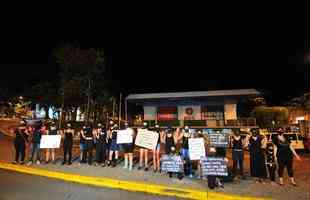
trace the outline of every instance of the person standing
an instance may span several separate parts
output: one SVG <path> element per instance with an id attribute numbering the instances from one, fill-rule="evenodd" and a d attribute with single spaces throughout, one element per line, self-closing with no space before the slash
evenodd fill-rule
<path id="1" fill-rule="evenodd" d="M 272 142 L 268 142 L 267 144 L 266 151 L 266 164 L 269 176 L 269 178 L 271 182 L 271 184 L 275 184 L 275 177 L 276 167 L 275 156 L 276 158 L 274 144 Z"/>
<path id="2" fill-rule="evenodd" d="M 47 164 L 50 160 L 50 156 L 51 154 L 51 159 L 53 164 L 55 164 L 55 149 L 53 148 L 47 148 L 46 151 L 46 162 Z M 59 130 L 58 132 L 55 122 L 52 122 L 52 123 L 48 130 L 47 131 L 47 135 L 57 135 L 59 134 Z"/>
<path id="3" fill-rule="evenodd" d="M 293 157 L 295 156 L 298 161 L 301 161 L 301 159 L 297 153 L 295 151 L 291 143 L 284 136 L 284 130 L 280 127 L 277 131 L 278 134 L 275 140 L 275 144 L 277 148 L 277 152 L 278 168 L 279 181 L 279 185 L 283 186 L 283 175 L 284 169 L 286 166 L 288 174 L 290 178 L 291 183 L 293 186 L 297 186 L 297 185 L 294 178 L 293 169 Z"/>
<path id="4" fill-rule="evenodd" d="M 29 162 L 28 161 L 27 165 L 31 165 L 36 159 L 36 163 L 39 164 L 40 164 L 40 145 L 41 137 L 42 133 L 41 132 L 40 127 L 35 127 L 34 129 L 31 144 L 32 142 L 32 147 L 31 156 Z M 35 156 L 35 160 L 34 158 Z"/>
<path id="5" fill-rule="evenodd" d="M 24 164 L 25 154 L 26 147 L 26 143 L 28 143 L 28 136 L 26 128 L 26 125 L 24 121 L 21 121 L 20 124 L 20 126 L 14 131 L 15 135 L 14 143 L 15 149 L 15 160 L 12 162 L 15 164 L 19 163 L 20 165 Z M 21 156 L 20 163 L 19 161 L 19 157 Z"/>
<path id="6" fill-rule="evenodd" d="M 171 147 L 175 147 L 173 148 L 176 149 L 176 145 L 177 141 L 176 135 L 171 127 L 168 127 L 166 130 L 166 132 L 163 137 L 163 141 L 165 142 L 165 154 L 170 154 L 171 152 Z"/>
<path id="7" fill-rule="evenodd" d="M 266 139 L 259 135 L 259 133 L 257 129 L 251 129 L 252 135 L 249 140 L 250 161 L 250 173 L 252 177 L 255 177 L 259 179 L 256 181 L 262 182 L 267 176 L 266 172 L 264 148 L 263 147 L 266 142 Z"/>
<path id="8" fill-rule="evenodd" d="M 82 133 L 81 133 L 85 143 L 85 145 L 83 149 L 82 163 L 86 163 L 87 162 L 89 166 L 90 165 L 92 164 L 92 159 L 93 143 L 94 139 L 93 138 L 93 131 L 91 126 L 88 122 L 82 131 Z"/>
<path id="9" fill-rule="evenodd" d="M 132 142 L 130 143 L 123 144 L 124 156 L 124 161 L 125 163 L 123 168 L 126 169 L 128 168 L 131 172 L 133 165 L 133 158 L 134 144 L 132 139 Z M 130 128 L 128 123 L 126 121 L 125 126 L 126 130 L 131 134 L 132 138 L 134 138 L 134 130 L 131 128 Z"/>
<path id="10" fill-rule="evenodd" d="M 118 128 L 117 124 L 114 124 L 112 129 L 113 130 L 109 131 L 108 136 L 111 140 L 111 144 L 109 154 L 109 159 L 108 166 L 110 166 L 115 167 L 117 163 L 118 160 L 119 146 L 117 143 L 117 132 Z M 113 160 L 113 152 L 115 156 Z"/>
<path id="11" fill-rule="evenodd" d="M 107 145 L 108 135 L 107 137 L 107 132 L 105 126 L 104 126 L 100 123 L 98 123 L 97 128 L 95 131 L 96 145 L 96 164 L 94 165 L 99 165 L 100 163 L 102 167 L 105 167 L 105 164 L 108 151 Z"/>
<path id="12" fill-rule="evenodd" d="M 64 159 L 62 163 L 62 165 L 66 164 L 67 160 L 67 155 L 69 156 L 68 159 L 68 165 L 71 165 L 72 163 L 72 149 L 73 143 L 74 129 L 72 129 L 71 125 L 69 122 L 66 126 L 66 130 L 65 128 L 64 132 L 63 149 L 64 153 Z"/>
<path id="13" fill-rule="evenodd" d="M 143 157 L 144 159 L 144 171 L 148 171 L 148 149 L 143 147 L 140 147 L 139 152 L 139 165 L 138 170 L 142 169 L 143 165 Z M 140 129 L 144 130 L 148 130 L 148 126 L 147 122 L 144 122 L 143 125 L 144 126 Z"/>
<path id="14" fill-rule="evenodd" d="M 160 153 L 161 141 L 162 135 L 161 131 L 159 127 L 159 125 L 155 125 L 155 130 L 158 134 L 158 138 L 156 146 L 154 150 L 153 151 L 153 168 L 155 174 L 158 171 L 160 171 Z"/>
<path id="15" fill-rule="evenodd" d="M 239 168 L 239 173 L 241 176 L 241 178 L 244 178 L 243 173 L 243 167 L 244 153 L 243 148 L 248 145 L 247 144 L 245 140 L 241 137 L 240 130 L 238 129 L 236 130 L 235 130 L 232 136 L 232 150 L 233 168 L 233 172 L 235 176 L 238 174 L 238 170 Z"/>
<path id="16" fill-rule="evenodd" d="M 178 137 L 178 141 L 182 140 L 181 153 L 182 158 L 184 161 L 184 175 L 186 176 L 193 177 L 192 170 L 192 164 L 189 157 L 189 146 L 188 141 L 192 136 L 192 135 L 189 131 L 189 127 L 187 126 L 185 126 L 184 131 L 180 133 L 180 135 Z"/>

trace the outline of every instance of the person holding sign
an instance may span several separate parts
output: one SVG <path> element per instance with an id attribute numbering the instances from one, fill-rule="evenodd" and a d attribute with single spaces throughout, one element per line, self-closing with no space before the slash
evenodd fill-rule
<path id="1" fill-rule="evenodd" d="M 53 148 L 47 148 L 46 151 L 46 162 L 47 164 L 50 160 L 50 153 L 51 155 L 51 159 L 53 164 L 55 164 L 55 149 Z M 46 135 L 57 135 L 59 134 L 59 130 L 58 132 L 55 122 L 52 122 L 49 128 L 46 133 L 48 134 Z"/>
<path id="2" fill-rule="evenodd" d="M 132 140 L 131 143 L 125 143 L 123 144 L 124 156 L 124 161 L 125 163 L 123 168 L 126 169 L 128 168 L 131 172 L 133 164 L 133 152 L 134 148 L 133 139 Z M 128 123 L 126 121 L 125 125 L 125 129 L 131 136 L 131 138 L 135 137 L 134 136 L 134 130 L 131 128 L 130 128 Z M 128 162 L 129 160 L 129 164 Z"/>
<path id="3" fill-rule="evenodd" d="M 140 147 L 139 152 L 140 150 L 139 161 L 139 165 L 138 170 L 142 169 L 143 165 L 143 156 L 144 158 L 144 162 L 145 166 L 144 170 L 147 171 L 148 171 L 148 149 L 143 147 Z M 148 130 L 148 126 L 147 122 L 145 122 L 143 123 L 143 127 L 142 129 Z"/>
<path id="4" fill-rule="evenodd" d="M 189 157 L 189 146 L 188 142 L 189 138 L 193 137 L 193 136 L 189 131 L 189 127 L 187 126 L 185 126 L 184 131 L 182 131 L 179 135 L 177 140 L 180 141 L 182 141 L 181 151 L 181 155 L 184 161 L 184 175 L 192 177 L 192 164 Z"/>
<path id="5" fill-rule="evenodd" d="M 159 135 L 157 142 L 156 148 L 153 151 L 153 168 L 155 174 L 158 171 L 160 171 L 160 147 L 161 139 L 163 136 L 159 127 L 159 125 L 155 125 L 155 130 Z"/>
<path id="6" fill-rule="evenodd" d="M 105 163 L 108 151 L 107 144 L 107 140 L 108 136 L 106 131 L 105 126 L 100 123 L 98 123 L 97 128 L 95 131 L 96 147 L 96 161 L 95 165 L 102 164 L 102 165 L 100 166 L 105 167 Z"/>
<path id="7" fill-rule="evenodd" d="M 117 131 L 118 127 L 117 124 L 114 124 L 114 125 L 111 130 L 110 132 L 109 130 L 108 136 L 111 140 L 111 144 L 109 154 L 109 159 L 108 166 L 110 166 L 115 167 L 117 163 L 118 158 L 119 146 L 117 143 Z M 112 161 L 113 153 L 115 154 L 115 160 L 114 158 L 112 163 Z"/>
<path id="8" fill-rule="evenodd" d="M 71 165 L 72 159 L 72 149 L 73 143 L 74 129 L 72 129 L 71 125 L 69 122 L 66 126 L 66 128 L 63 132 L 64 137 L 63 146 L 64 155 L 64 159 L 62 163 L 62 165 L 66 164 L 67 160 L 67 155 L 69 156 L 68 161 L 68 165 Z"/>

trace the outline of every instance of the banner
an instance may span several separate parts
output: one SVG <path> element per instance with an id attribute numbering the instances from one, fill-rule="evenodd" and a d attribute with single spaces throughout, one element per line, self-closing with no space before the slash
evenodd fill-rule
<path id="1" fill-rule="evenodd" d="M 156 120 L 156 117 L 157 111 L 156 107 L 152 106 L 144 106 L 144 120 Z"/>
<path id="2" fill-rule="evenodd" d="M 210 145 L 210 146 L 215 147 L 227 147 L 229 143 L 229 135 L 226 133 L 211 133 L 209 134 L 208 134 Z"/>
<path id="3" fill-rule="evenodd" d="M 225 113 L 224 111 L 225 119 L 226 120 L 236 120 L 237 118 L 237 105 L 235 104 L 225 104 L 224 107 Z"/>
<path id="4" fill-rule="evenodd" d="M 201 106 L 197 106 L 191 105 L 189 106 L 178 106 L 178 119 L 181 120 L 201 120 Z"/>
<path id="5" fill-rule="evenodd" d="M 46 148 L 59 148 L 60 146 L 61 139 L 61 135 L 42 135 L 40 143 L 40 147 L 41 149 Z"/>
<path id="6" fill-rule="evenodd" d="M 225 162 L 224 158 L 206 157 L 205 157 L 201 160 L 202 166 L 202 172 L 203 176 L 213 175 L 214 176 L 228 176 L 228 172 L 226 160 Z"/>
<path id="7" fill-rule="evenodd" d="M 117 144 L 125 144 L 132 143 L 133 141 L 133 130 L 131 129 L 127 129 L 125 130 L 118 130 L 117 133 Z"/>
<path id="8" fill-rule="evenodd" d="M 181 156 L 171 155 L 163 155 L 160 160 L 161 160 L 161 170 L 164 172 L 182 172 L 183 170 L 183 162 L 181 158 Z"/>
<path id="9" fill-rule="evenodd" d="M 205 157 L 206 153 L 205 151 L 204 138 L 189 138 L 189 142 L 188 140 L 189 146 L 189 154 L 190 160 L 199 160 L 202 158 L 200 157 Z"/>
<path id="10" fill-rule="evenodd" d="M 173 120 L 177 120 L 177 107 L 173 106 L 171 107 L 158 107 L 158 112 L 157 117 L 159 121 L 166 121 Z"/>
<path id="11" fill-rule="evenodd" d="M 148 129 L 138 129 L 138 131 L 137 136 L 135 141 L 135 145 L 138 146 L 153 150 L 156 148 L 157 143 L 159 136 L 160 135 L 156 132 L 147 130 Z"/>

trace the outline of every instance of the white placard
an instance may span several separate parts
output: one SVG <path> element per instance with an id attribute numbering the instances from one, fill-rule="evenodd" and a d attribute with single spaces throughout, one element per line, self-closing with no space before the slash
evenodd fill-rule
<path id="1" fill-rule="evenodd" d="M 132 143 L 133 141 L 133 130 L 131 129 L 127 129 L 125 130 L 118 130 L 117 133 L 117 144 L 121 144 Z"/>
<path id="2" fill-rule="evenodd" d="M 154 150 L 156 147 L 159 136 L 159 134 L 157 132 L 151 131 L 144 129 L 139 129 L 138 132 L 135 142 L 135 145 L 138 146 L 143 147 L 145 148 Z"/>
<path id="3" fill-rule="evenodd" d="M 188 140 L 189 146 L 189 154 L 190 160 L 199 160 L 202 158 L 200 157 L 205 157 L 206 153 L 205 154 L 204 138 L 189 138 L 189 142 Z"/>
<path id="4" fill-rule="evenodd" d="M 46 148 L 59 148 L 60 146 L 61 139 L 61 135 L 42 135 L 40 143 L 40 147 L 41 149 Z"/>

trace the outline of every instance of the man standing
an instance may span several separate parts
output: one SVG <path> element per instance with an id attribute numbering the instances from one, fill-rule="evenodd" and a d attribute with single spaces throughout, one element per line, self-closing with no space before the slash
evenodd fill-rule
<path id="1" fill-rule="evenodd" d="M 24 164 L 25 153 L 26 145 L 27 141 L 28 143 L 28 137 L 26 127 L 26 125 L 24 121 L 21 121 L 20 124 L 20 126 L 14 131 L 15 135 L 14 143 L 15 149 L 15 160 L 12 162 L 15 164 L 20 163 L 21 165 Z M 21 159 L 19 163 L 19 160 L 19 156 L 21 156 Z"/>

